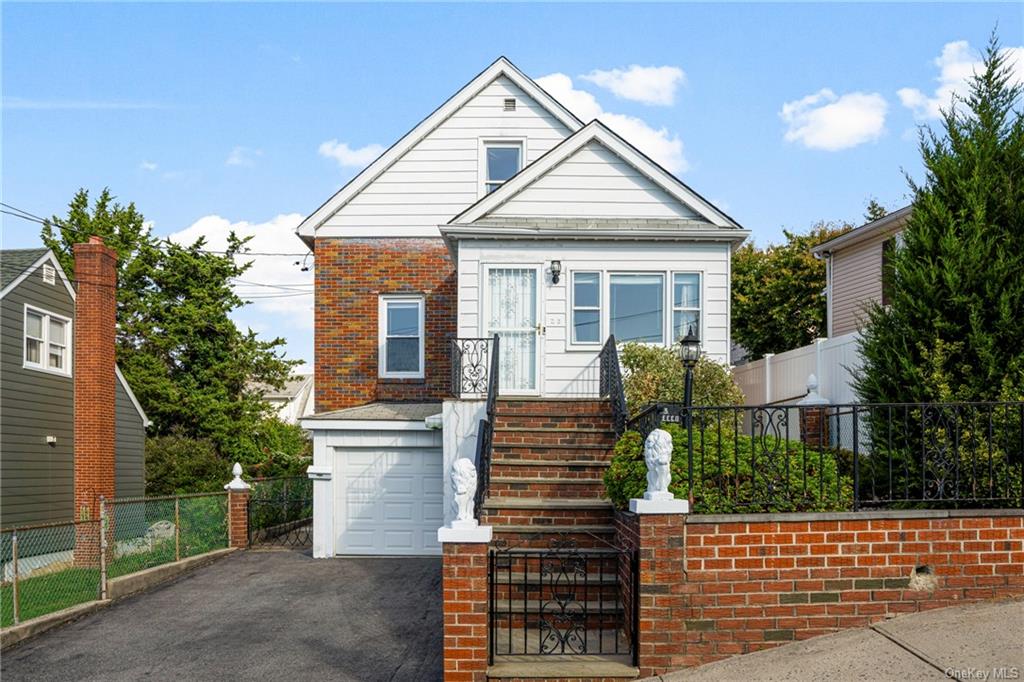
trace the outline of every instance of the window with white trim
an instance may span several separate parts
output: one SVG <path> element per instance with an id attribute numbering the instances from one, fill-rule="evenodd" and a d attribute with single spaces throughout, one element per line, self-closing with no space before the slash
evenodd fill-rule
<path id="1" fill-rule="evenodd" d="M 70 375 L 71 320 L 39 309 L 26 306 L 24 322 L 24 366 L 28 368 Z"/>
<path id="2" fill-rule="evenodd" d="M 522 141 L 485 141 L 483 152 L 484 194 L 488 194 L 496 190 L 506 181 L 519 172 L 522 168 L 523 146 Z"/>
<path id="3" fill-rule="evenodd" d="M 619 343 L 631 341 L 646 343 L 664 343 L 665 305 L 665 275 L 661 273 L 612 273 L 609 279 L 609 304 L 610 332 Z"/>
<path id="4" fill-rule="evenodd" d="M 572 272 L 572 342 L 577 344 L 600 343 L 601 331 L 601 317 L 600 313 L 601 295 L 601 272 Z"/>
<path id="5" fill-rule="evenodd" d="M 379 310 L 380 334 L 379 364 L 380 376 L 392 378 L 422 378 L 424 374 L 424 299 L 420 296 L 381 296 Z"/>
<path id="6" fill-rule="evenodd" d="M 700 273 L 673 273 L 673 293 L 672 306 L 673 328 L 673 343 L 691 331 L 697 338 L 701 337 L 700 309 L 701 297 Z"/>

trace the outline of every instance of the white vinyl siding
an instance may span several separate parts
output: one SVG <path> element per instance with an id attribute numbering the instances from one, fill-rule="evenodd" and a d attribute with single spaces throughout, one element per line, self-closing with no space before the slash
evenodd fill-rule
<path id="1" fill-rule="evenodd" d="M 598 142 L 593 140 L 493 211 L 490 215 L 503 216 L 558 217 L 566 216 L 653 218 L 662 219 L 698 219 L 697 214 L 671 196 L 632 166 Z"/>
<path id="2" fill-rule="evenodd" d="M 529 164 L 570 135 L 569 129 L 503 75 L 494 81 L 437 127 L 325 222 L 317 236 L 381 237 L 402 236 L 438 236 L 437 225 L 446 223 L 479 199 L 482 182 L 480 163 L 480 141 L 501 138 L 525 140 L 523 164 Z M 518 101 L 515 111 L 504 111 L 504 99 L 513 97 Z"/>
<path id="3" fill-rule="evenodd" d="M 554 246 L 549 242 L 462 240 L 459 245 L 458 276 L 459 280 L 458 337 L 476 337 L 482 335 L 480 298 L 486 293 L 480 282 L 484 264 L 543 262 L 546 266 L 552 257 L 561 260 L 564 272 L 602 272 L 602 296 L 608 289 L 607 278 L 614 272 L 659 272 L 669 278 L 675 273 L 699 273 L 701 280 L 701 329 L 699 333 L 704 353 L 718 362 L 727 362 L 729 345 L 729 269 L 730 247 L 727 243 L 617 242 L 604 241 Z M 597 348 L 593 345 L 571 344 L 571 277 L 563 277 L 556 286 L 547 277 L 543 285 L 542 306 L 545 333 L 543 338 L 542 395 L 549 396 L 577 392 L 581 377 L 592 373 L 590 367 L 596 360 Z M 601 325 L 600 344 L 606 340 L 608 331 L 607 305 L 602 303 L 604 318 Z M 671 324 L 671 300 L 666 296 L 665 329 Z"/>

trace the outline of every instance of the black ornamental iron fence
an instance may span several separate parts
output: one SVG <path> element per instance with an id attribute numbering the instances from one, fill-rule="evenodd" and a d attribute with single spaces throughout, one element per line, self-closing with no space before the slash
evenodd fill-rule
<path id="1" fill-rule="evenodd" d="M 611 406 L 613 418 L 613 428 L 620 435 L 624 429 L 628 414 L 623 381 L 614 334 L 606 340 L 599 355 L 599 392 L 601 397 L 609 399 Z"/>
<path id="2" fill-rule="evenodd" d="M 639 594 L 639 555 L 636 550 L 615 547 L 594 536 L 597 547 L 579 548 L 577 541 L 558 534 L 546 549 L 516 546 L 488 550 L 489 662 L 493 664 L 496 656 L 550 656 L 619 655 L 636 666 L 639 602 L 632 597 Z"/>
<path id="3" fill-rule="evenodd" d="M 475 464 L 477 472 L 477 487 L 474 499 L 474 515 L 478 520 L 482 513 L 483 502 L 486 498 L 489 485 L 490 464 L 492 455 L 496 403 L 499 385 L 500 338 L 495 334 L 490 341 L 490 350 L 485 409 L 485 417 L 480 420 L 478 425 Z"/>
<path id="4" fill-rule="evenodd" d="M 643 439 L 656 427 L 674 429 L 673 491 L 692 500 L 694 511 L 830 511 L 893 508 L 947 508 L 1024 507 L 1024 402 L 951 403 L 806 405 L 769 405 L 733 407 L 689 407 L 673 403 L 652 404 L 630 419 L 626 427 Z"/>
<path id="5" fill-rule="evenodd" d="M 255 548 L 306 548 L 312 545 L 313 494 L 311 478 L 301 476 L 255 479 L 248 503 L 248 546 Z"/>
<path id="6" fill-rule="evenodd" d="M 456 397 L 471 396 L 482 396 L 488 394 L 492 375 L 491 370 L 492 358 L 497 336 L 490 338 L 455 338 L 450 340 L 450 363 L 451 373 L 450 386 L 451 394 Z"/>

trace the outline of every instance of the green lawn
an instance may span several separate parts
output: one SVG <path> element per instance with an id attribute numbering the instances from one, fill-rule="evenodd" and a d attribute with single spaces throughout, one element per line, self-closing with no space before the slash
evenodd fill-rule
<path id="1" fill-rule="evenodd" d="M 24 621 L 72 606 L 99 598 L 100 586 L 100 569 L 70 568 L 61 571 L 19 580 L 20 621 Z M 6 627 L 13 624 L 13 589 L 11 583 L 5 583 L 0 589 L 0 625 Z"/>

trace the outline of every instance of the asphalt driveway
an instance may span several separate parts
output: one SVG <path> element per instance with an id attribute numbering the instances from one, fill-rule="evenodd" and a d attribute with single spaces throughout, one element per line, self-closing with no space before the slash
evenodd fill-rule
<path id="1" fill-rule="evenodd" d="M 442 677 L 441 559 L 341 559 L 315 560 L 300 552 L 276 551 L 272 552 L 240 552 L 167 583 L 4 651 L 0 660 L 0 674 L 5 682 L 18 680 L 53 681 L 168 679 L 209 680 L 257 679 L 403 680 L 434 680 Z"/>

